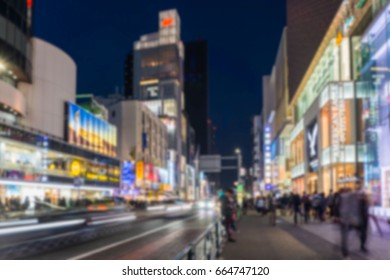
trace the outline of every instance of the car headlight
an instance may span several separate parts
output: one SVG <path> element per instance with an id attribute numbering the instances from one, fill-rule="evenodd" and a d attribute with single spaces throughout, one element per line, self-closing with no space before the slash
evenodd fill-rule
<path id="1" fill-rule="evenodd" d="M 199 203 L 198 201 L 198 207 L 202 208 L 206 207 L 206 203 L 204 201 L 200 201 Z"/>

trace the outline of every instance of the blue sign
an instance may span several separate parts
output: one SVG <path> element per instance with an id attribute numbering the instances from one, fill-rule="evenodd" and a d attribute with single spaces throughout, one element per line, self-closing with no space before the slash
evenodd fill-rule
<path id="1" fill-rule="evenodd" d="M 124 161 L 122 167 L 122 174 L 121 172 L 122 178 L 122 186 L 123 186 L 129 187 L 134 185 L 136 175 L 135 174 L 135 166 L 134 162 L 128 161 Z"/>

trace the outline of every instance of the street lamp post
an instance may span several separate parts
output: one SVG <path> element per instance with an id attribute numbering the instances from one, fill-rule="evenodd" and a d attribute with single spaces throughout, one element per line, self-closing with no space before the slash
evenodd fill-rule
<path id="1" fill-rule="evenodd" d="M 235 152 L 237 156 L 237 161 L 238 171 L 238 175 L 237 173 L 238 177 L 237 180 L 238 184 L 239 184 L 241 180 L 241 176 L 240 172 L 241 174 L 242 159 L 241 150 L 238 148 L 236 148 Z"/>

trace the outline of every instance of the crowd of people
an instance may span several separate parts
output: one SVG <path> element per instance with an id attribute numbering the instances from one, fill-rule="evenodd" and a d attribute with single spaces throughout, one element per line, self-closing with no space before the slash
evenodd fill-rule
<path id="1" fill-rule="evenodd" d="M 368 197 L 360 185 L 353 189 L 345 187 L 340 189 L 336 192 L 330 191 L 328 194 L 315 192 L 311 193 L 303 192 L 301 195 L 297 193 L 283 194 L 270 193 L 267 195 L 260 195 L 251 201 L 244 201 L 243 206 L 243 213 L 253 205 L 257 212 L 263 216 L 268 215 L 270 225 L 276 226 L 276 215 L 286 216 L 292 214 L 295 226 L 301 222 L 307 223 L 315 221 L 322 223 L 327 220 L 335 224 L 339 224 L 341 236 L 341 248 L 342 254 L 345 258 L 349 258 L 348 240 L 349 232 L 353 230 L 357 231 L 360 239 L 360 248 L 362 252 L 368 252 L 366 247 L 369 215 L 369 202 Z M 221 210 L 226 231 L 228 237 L 228 241 L 235 242 L 232 235 L 236 228 L 238 206 L 233 189 L 227 189 L 221 199 Z"/>

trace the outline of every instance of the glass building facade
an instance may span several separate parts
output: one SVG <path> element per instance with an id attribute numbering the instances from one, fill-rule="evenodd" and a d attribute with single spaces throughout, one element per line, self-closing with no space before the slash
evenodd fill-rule
<path id="1" fill-rule="evenodd" d="M 372 194 L 373 205 L 384 209 L 390 207 L 390 104 L 390 5 L 388 5 L 376 18 L 363 36 L 361 42 L 361 48 L 362 66 L 361 77 L 362 83 L 365 87 L 365 96 L 363 106 L 363 119 L 365 131 L 364 137 L 366 150 L 365 177 L 365 184 L 371 190 Z"/>
<path id="2" fill-rule="evenodd" d="M 20 80 L 27 81 L 31 80 L 31 24 L 31 12 L 32 6 L 28 6 L 30 1 L 22 0 L 0 0 L 0 61 L 8 67 L 11 72 L 7 71 L 0 71 L 0 79 L 12 84 L 14 73 Z"/>

